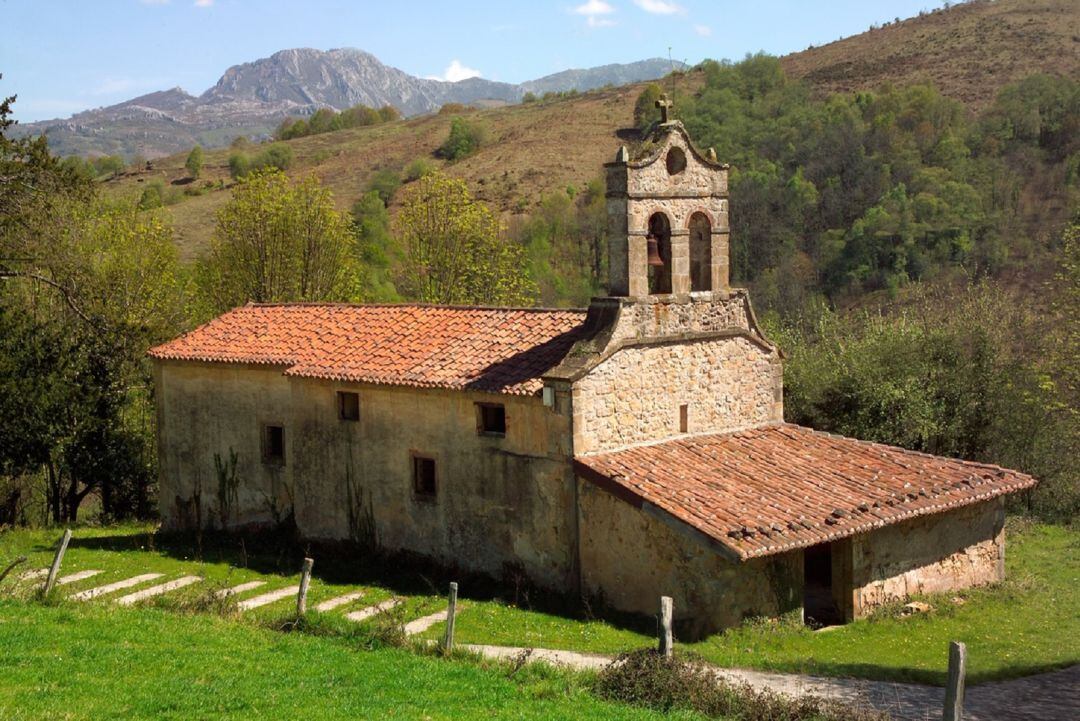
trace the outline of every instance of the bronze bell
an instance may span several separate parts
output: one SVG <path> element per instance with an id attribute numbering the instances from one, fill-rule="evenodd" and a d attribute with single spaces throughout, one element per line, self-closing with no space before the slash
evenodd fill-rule
<path id="1" fill-rule="evenodd" d="M 646 239 L 647 241 L 647 264 L 650 266 L 662 267 L 664 262 L 659 253 L 658 240 L 656 236 L 652 234 L 648 234 Z"/>

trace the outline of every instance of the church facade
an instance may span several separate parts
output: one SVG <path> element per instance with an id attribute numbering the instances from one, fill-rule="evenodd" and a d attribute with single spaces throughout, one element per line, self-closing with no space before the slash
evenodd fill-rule
<path id="1" fill-rule="evenodd" d="M 678 121 L 655 126 L 646 158 L 632 159 L 624 147 L 607 166 L 610 291 L 584 311 L 402 305 L 248 304 L 149 352 L 154 360 L 159 440 L 161 516 L 168 529 L 200 525 L 236 529 L 293 519 L 301 535 L 418 553 L 443 563 L 497 576 L 513 567 L 549 589 L 595 597 L 624 612 L 654 613 L 659 595 L 674 597 L 677 620 L 694 636 L 747 619 L 799 611 L 820 624 L 855 619 L 883 603 L 915 593 L 951 590 L 1000 580 L 1004 572 L 1004 495 L 1034 486 L 1034 479 L 1014 471 L 834 436 L 783 422 L 782 355 L 760 331 L 746 290 L 731 288 L 728 276 L 728 168 L 697 150 Z"/>

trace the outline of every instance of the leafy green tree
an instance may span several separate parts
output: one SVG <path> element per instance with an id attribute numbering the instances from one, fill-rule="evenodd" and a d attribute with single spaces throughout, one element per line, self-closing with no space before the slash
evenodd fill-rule
<path id="1" fill-rule="evenodd" d="M 352 212 L 357 242 L 358 268 L 357 273 L 357 295 L 363 302 L 392 302 L 402 300 L 390 276 L 393 262 L 400 261 L 400 251 L 391 233 L 389 212 L 378 191 L 372 190 L 363 195 L 353 206 Z"/>
<path id="2" fill-rule="evenodd" d="M 208 310 L 217 313 L 248 302 L 321 301 L 349 300 L 354 284 L 354 245 L 348 217 L 336 210 L 331 193 L 312 175 L 293 183 L 279 170 L 255 172 L 237 185 L 230 202 L 219 211 L 214 235 L 208 255 L 200 262 L 199 285 Z"/>
<path id="3" fill-rule="evenodd" d="M 192 178 L 199 179 L 204 161 L 202 147 L 196 144 L 191 150 L 185 162 L 185 167 Z"/>
<path id="4" fill-rule="evenodd" d="M 650 83 L 641 92 L 635 102 L 634 111 L 634 126 L 640 129 L 644 129 L 660 118 L 655 105 L 663 91 L 660 85 L 656 83 Z"/>
<path id="5" fill-rule="evenodd" d="M 536 286 L 528 276 L 523 249 L 500 238 L 499 222 L 489 208 L 473 199 L 463 181 L 434 172 L 408 186 L 396 225 L 397 235 L 403 244 L 405 253 L 399 286 L 406 297 L 418 301 L 445 304 L 476 304 L 517 305 L 530 303 L 535 297 Z"/>
<path id="6" fill-rule="evenodd" d="M 454 161 L 464 158 L 472 154 L 482 146 L 486 140 L 487 132 L 484 126 L 477 122 L 468 120 L 459 116 L 452 118 L 449 134 L 446 140 L 438 149 L 438 154 L 447 160 Z"/>
<path id="7" fill-rule="evenodd" d="M 385 105 L 377 110 L 381 122 L 392 122 L 401 119 L 401 113 L 394 107 L 390 105 Z"/>

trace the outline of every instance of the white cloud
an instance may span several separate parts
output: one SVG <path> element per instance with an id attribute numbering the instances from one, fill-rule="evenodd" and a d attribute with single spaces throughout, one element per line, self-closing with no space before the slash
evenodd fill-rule
<path id="1" fill-rule="evenodd" d="M 712 32 L 712 28 L 706 25 L 698 24 L 694 26 L 694 30 L 696 34 L 702 37 L 706 37 L 711 36 Z"/>
<path id="2" fill-rule="evenodd" d="M 195 0 L 194 5 L 197 7 L 204 8 L 213 6 L 215 0 Z"/>
<path id="3" fill-rule="evenodd" d="M 614 20 L 604 17 L 615 12 L 614 8 L 609 4 L 603 0 L 587 0 L 585 3 L 574 8 L 572 12 L 586 17 L 586 24 L 590 27 L 607 27 L 615 24 Z"/>
<path id="4" fill-rule="evenodd" d="M 634 0 L 635 4 L 644 11 L 652 14 L 665 15 L 683 14 L 685 11 L 682 7 L 672 2 L 665 0 Z"/>
<path id="5" fill-rule="evenodd" d="M 481 77 L 481 72 L 463 65 L 459 60 L 454 58 L 441 76 L 436 75 L 430 76 L 426 76 L 430 79 L 454 82 L 474 77 Z"/>

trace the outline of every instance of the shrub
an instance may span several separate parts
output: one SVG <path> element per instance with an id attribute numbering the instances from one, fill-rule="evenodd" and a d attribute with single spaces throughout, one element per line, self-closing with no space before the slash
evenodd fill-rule
<path id="1" fill-rule="evenodd" d="M 455 161 L 473 154 L 487 139 L 486 128 L 474 121 L 470 121 L 460 116 L 456 116 L 451 121 L 450 131 L 447 139 L 438 150 L 439 155 L 451 161 Z"/>
<path id="2" fill-rule="evenodd" d="M 389 169 L 383 169 L 375 172 L 368 184 L 368 190 L 376 192 L 385 206 L 389 205 L 395 193 L 401 185 L 401 179 L 399 173 Z"/>
<path id="3" fill-rule="evenodd" d="M 428 175 L 435 171 L 435 166 L 431 161 L 426 158 L 417 158 L 408 164 L 403 171 L 404 175 L 404 180 L 406 183 L 415 181 Z"/>
<path id="4" fill-rule="evenodd" d="M 234 179 L 238 179 L 244 177 L 249 174 L 251 167 L 250 159 L 245 153 L 235 153 L 229 156 L 228 162 L 230 174 Z"/>
<path id="5" fill-rule="evenodd" d="M 864 707 L 808 696 L 793 699 L 767 691 L 759 691 L 746 684 L 734 684 L 717 677 L 716 672 L 700 661 L 675 656 L 666 658 L 653 650 L 639 650 L 619 656 L 599 674 L 594 686 L 594 693 L 604 699 L 665 711 L 690 710 L 712 717 L 745 721 L 887 721 L 888 715 Z"/>
<path id="6" fill-rule="evenodd" d="M 442 105 L 437 113 L 441 115 L 450 114 L 460 114 L 468 111 L 468 107 L 462 103 L 450 102 Z"/>
<path id="7" fill-rule="evenodd" d="M 521 102 L 524 104 L 536 103 L 538 99 L 536 94 L 530 91 L 525 93 L 522 98 Z"/>

